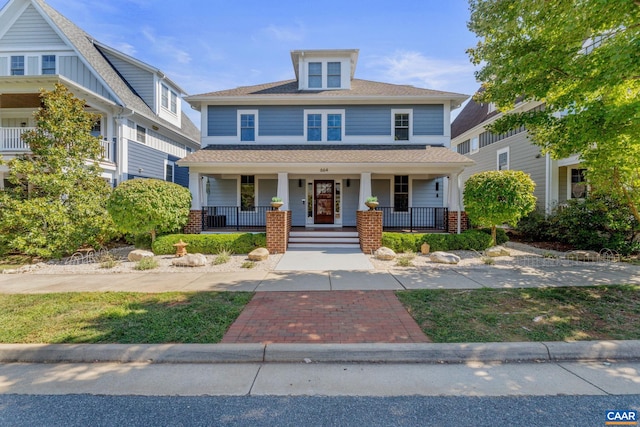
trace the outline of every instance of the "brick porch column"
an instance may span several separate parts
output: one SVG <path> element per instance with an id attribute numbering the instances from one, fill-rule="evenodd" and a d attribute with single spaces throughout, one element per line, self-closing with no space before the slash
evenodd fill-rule
<path id="1" fill-rule="evenodd" d="M 448 214 L 447 223 L 447 232 L 451 234 L 457 234 L 457 224 L 458 212 L 449 210 Z M 468 217 L 465 211 L 461 211 L 460 214 L 461 214 L 460 219 L 461 217 L 460 228 L 460 232 L 466 231 L 469 227 Z"/>
<path id="2" fill-rule="evenodd" d="M 202 232 L 203 210 L 190 210 L 188 222 L 184 227 L 183 232 L 186 234 L 199 234 Z"/>
<path id="3" fill-rule="evenodd" d="M 357 228 L 361 250 L 368 255 L 382 246 L 382 230 L 383 226 L 382 215 L 382 211 L 376 210 L 370 210 L 368 211 L 357 211 Z"/>
<path id="4" fill-rule="evenodd" d="M 266 212 L 266 238 L 268 251 L 272 254 L 281 253 L 285 253 L 288 246 L 288 242 L 291 225 L 291 211 L 272 210 Z"/>

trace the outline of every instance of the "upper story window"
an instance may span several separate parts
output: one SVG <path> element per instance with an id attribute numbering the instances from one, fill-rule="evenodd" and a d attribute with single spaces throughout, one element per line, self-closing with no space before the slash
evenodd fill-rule
<path id="1" fill-rule="evenodd" d="M 309 73 L 308 80 L 308 84 L 309 88 L 322 88 L 322 62 L 310 62 L 308 67 Z"/>
<path id="2" fill-rule="evenodd" d="M 174 170 L 175 166 L 174 162 L 166 160 L 165 161 L 165 181 L 171 182 L 175 182 L 175 177 Z"/>
<path id="3" fill-rule="evenodd" d="M 11 76 L 25 75 L 25 63 L 24 56 L 11 56 Z"/>
<path id="4" fill-rule="evenodd" d="M 509 169 L 509 147 L 507 147 L 497 151 L 497 169 L 500 170 L 505 170 Z"/>
<path id="5" fill-rule="evenodd" d="M 343 123 L 344 119 L 344 110 L 329 110 L 325 111 L 319 110 L 310 110 L 305 112 L 305 133 L 307 141 L 342 141 L 344 129 Z"/>
<path id="6" fill-rule="evenodd" d="M 239 136 L 240 141 L 256 141 L 256 131 L 258 127 L 258 110 L 238 110 L 238 114 L 237 119 L 238 127 L 237 131 Z"/>
<path id="7" fill-rule="evenodd" d="M 162 107 L 171 111 L 172 113 L 177 114 L 177 93 L 171 90 L 164 84 L 161 87 L 161 103 Z"/>
<path id="8" fill-rule="evenodd" d="M 146 143 L 146 129 L 143 127 L 139 125 L 136 125 L 136 140 L 141 143 Z"/>
<path id="9" fill-rule="evenodd" d="M 327 88 L 341 88 L 341 62 L 328 62 L 327 67 Z"/>
<path id="10" fill-rule="evenodd" d="M 392 124 L 394 131 L 394 140 L 399 141 L 410 141 L 412 134 L 411 126 L 412 126 L 412 110 L 392 110 Z"/>
<path id="11" fill-rule="evenodd" d="M 54 55 L 43 55 L 42 58 L 42 74 L 45 75 L 55 74 L 56 70 L 56 56 Z"/>

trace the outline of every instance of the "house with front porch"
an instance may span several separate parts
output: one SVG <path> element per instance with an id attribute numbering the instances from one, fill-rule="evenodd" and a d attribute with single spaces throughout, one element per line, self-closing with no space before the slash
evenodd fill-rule
<path id="1" fill-rule="evenodd" d="M 99 115 L 100 119 L 95 125 L 92 133 L 102 141 L 103 155 L 100 163 L 103 177 L 114 186 L 119 182 L 138 177 L 163 179 L 188 186 L 188 169 L 177 166 L 176 161 L 199 148 L 200 131 L 182 111 L 181 101 L 185 91 L 158 69 L 96 40 L 42 0 L 9 0 L 0 10 L 0 153 L 5 161 L 29 152 L 20 135 L 35 126 L 33 113 L 40 107 L 40 89 L 53 90 L 55 83 L 61 83 L 77 98 L 85 100 L 86 109 Z M 7 167 L 0 165 L 0 190 L 7 185 Z"/>
<path id="2" fill-rule="evenodd" d="M 193 202 L 190 228 L 192 232 L 263 227 L 272 197 L 281 197 L 291 225 L 296 229 L 343 229 L 357 226 L 357 212 L 369 210 L 364 204 L 370 195 L 378 198 L 384 229 L 458 231 L 463 224 L 450 218 L 461 217 L 458 177 L 472 161 L 450 149 L 450 113 L 469 96 L 455 93 L 356 79 L 355 74 L 359 52 L 357 49 L 297 50 L 291 52 L 294 79 L 189 96 L 185 99 L 201 114 L 202 149 L 181 159 L 177 164 L 188 168 Z"/>

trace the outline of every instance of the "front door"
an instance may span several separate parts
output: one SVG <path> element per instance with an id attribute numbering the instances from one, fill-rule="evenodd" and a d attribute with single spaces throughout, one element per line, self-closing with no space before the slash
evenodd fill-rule
<path id="1" fill-rule="evenodd" d="M 314 183 L 314 193 L 315 211 L 314 224 L 334 224 L 334 180 L 316 180 Z"/>

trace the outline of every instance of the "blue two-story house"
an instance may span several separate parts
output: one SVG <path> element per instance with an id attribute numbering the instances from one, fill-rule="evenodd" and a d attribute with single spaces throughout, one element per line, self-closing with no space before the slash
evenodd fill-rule
<path id="1" fill-rule="evenodd" d="M 291 222 L 294 227 L 321 228 L 352 227 L 356 225 L 356 210 L 366 210 L 365 201 L 370 196 L 377 196 L 386 228 L 444 229 L 448 209 L 459 210 L 458 176 L 465 167 L 474 162 L 450 149 L 450 113 L 468 97 L 462 94 L 363 80 L 354 78 L 359 51 L 355 49 L 340 50 L 298 50 L 290 52 L 296 79 L 189 96 L 185 99 L 201 113 L 201 137 L 202 149 L 181 159 L 178 164 L 189 168 L 191 190 L 194 197 L 192 211 L 204 211 L 204 228 L 261 226 L 272 197 L 280 197 L 284 203 L 283 209 L 291 211 Z"/>

